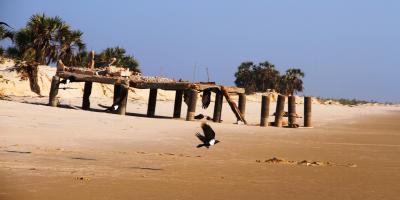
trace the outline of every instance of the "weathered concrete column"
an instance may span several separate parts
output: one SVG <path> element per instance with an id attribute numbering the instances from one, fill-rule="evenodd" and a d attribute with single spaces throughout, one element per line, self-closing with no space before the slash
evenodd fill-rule
<path id="1" fill-rule="evenodd" d="M 263 127 L 268 126 L 269 108 L 270 108 L 270 96 L 268 95 L 263 95 L 262 98 L 261 109 L 261 113 L 260 126 L 262 126 Z"/>
<path id="2" fill-rule="evenodd" d="M 222 108 L 223 102 L 223 96 L 222 92 L 218 90 L 218 91 L 214 92 L 216 93 L 215 100 L 214 110 L 213 117 L 213 121 L 216 122 L 220 123 L 221 121 Z"/>
<path id="3" fill-rule="evenodd" d="M 148 102 L 147 116 L 150 117 L 154 117 L 155 115 L 156 104 L 157 96 L 157 89 L 150 89 L 149 97 Z"/>
<path id="4" fill-rule="evenodd" d="M 239 99 L 238 104 L 239 110 L 244 118 L 245 114 L 246 108 L 246 94 L 242 93 L 241 94 L 237 94 L 239 95 Z"/>
<path id="5" fill-rule="evenodd" d="M 122 88 L 123 87 L 119 84 L 115 84 L 114 86 L 114 90 L 113 93 L 114 91 L 113 101 L 113 105 L 120 101 L 120 95 Z"/>
<path id="6" fill-rule="evenodd" d="M 289 126 L 295 124 L 296 124 L 296 102 L 295 102 L 296 100 L 295 96 L 289 96 L 288 99 L 288 122 Z"/>
<path id="7" fill-rule="evenodd" d="M 92 89 L 92 82 L 85 82 L 84 89 L 82 105 L 82 109 L 85 110 L 89 110 L 90 108 L 90 97 Z"/>
<path id="8" fill-rule="evenodd" d="M 281 95 L 278 95 L 277 106 L 276 104 L 275 120 L 275 124 L 273 124 L 277 127 L 282 127 L 282 121 L 284 109 L 285 100 L 285 96 Z"/>
<path id="9" fill-rule="evenodd" d="M 52 80 L 51 85 L 49 96 L 49 105 L 53 107 L 56 107 L 58 104 L 58 99 L 55 97 L 57 96 L 60 82 L 60 77 L 56 76 L 53 76 Z"/>
<path id="10" fill-rule="evenodd" d="M 187 121 L 193 121 L 194 119 L 196 107 L 198 93 L 197 90 L 190 89 L 189 92 L 189 103 L 187 111 L 186 120 Z"/>
<path id="11" fill-rule="evenodd" d="M 119 96 L 120 99 L 119 103 L 119 107 L 118 114 L 123 115 L 127 114 L 126 113 L 127 101 L 129 89 L 129 86 L 127 84 L 123 84 L 122 83 L 121 88 Z"/>
<path id="12" fill-rule="evenodd" d="M 176 90 L 175 100 L 174 105 L 174 109 L 173 118 L 180 118 L 181 114 L 182 100 L 183 90 Z"/>
<path id="13" fill-rule="evenodd" d="M 304 127 L 312 127 L 312 119 L 311 121 L 312 115 L 312 98 L 310 97 L 304 97 Z"/>

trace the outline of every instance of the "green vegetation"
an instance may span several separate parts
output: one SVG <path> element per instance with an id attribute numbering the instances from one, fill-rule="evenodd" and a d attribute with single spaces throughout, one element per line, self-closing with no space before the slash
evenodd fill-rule
<path id="1" fill-rule="evenodd" d="M 138 69 L 139 64 L 134 57 L 130 56 L 131 55 L 126 55 L 126 50 L 123 48 L 117 46 L 117 47 L 112 48 L 108 48 L 104 50 L 99 54 L 95 56 L 95 63 L 96 63 L 95 67 L 100 67 L 104 65 L 104 64 L 111 63 L 113 58 L 116 58 L 116 61 L 112 64 L 118 67 L 122 67 L 130 69 L 130 71 L 140 72 L 139 67 Z"/>
<path id="2" fill-rule="evenodd" d="M 38 65 L 48 65 L 53 64 L 60 60 L 67 66 L 87 66 L 88 60 L 88 53 L 86 50 L 86 46 L 82 38 L 83 33 L 79 30 L 72 30 L 70 26 L 59 17 L 50 17 L 43 14 L 34 14 L 29 20 L 26 26 L 18 31 L 13 32 L 6 28 L 7 24 L 0 21 L 0 40 L 7 38 L 11 39 L 14 45 L 8 48 L 6 52 L 8 57 L 13 58 L 16 62 L 17 70 L 28 77 L 30 81 L 31 90 L 40 95 L 40 88 L 38 85 Z M 118 47 L 113 48 L 107 48 L 94 58 L 100 64 L 103 62 L 110 63 L 111 59 L 116 58 L 115 66 L 128 68 L 139 73 L 138 62 L 132 56 L 126 55 L 125 49 Z M 4 54 L 4 49 L 0 47 L 0 55 Z"/>
<path id="3" fill-rule="evenodd" d="M 361 100 L 353 98 L 354 99 L 338 98 L 329 98 L 317 97 L 318 100 L 324 102 L 328 101 L 337 102 L 340 104 L 345 105 L 352 106 L 365 104 L 372 103 L 379 103 L 376 101 L 372 100 L 366 101 L 368 100 Z M 391 104 L 389 103 L 384 103 L 387 104 Z"/>
<path id="4" fill-rule="evenodd" d="M 246 89 L 246 93 L 263 92 L 270 90 L 277 91 L 282 94 L 287 95 L 293 95 L 298 92 L 302 92 L 304 88 L 302 78 L 306 75 L 300 69 L 292 68 L 288 69 L 285 74 L 281 76 L 279 71 L 275 67 L 275 66 L 267 61 L 257 64 L 256 66 L 253 62 L 243 62 L 238 68 L 238 70 L 235 74 L 236 79 L 235 84 L 240 87 L 244 87 Z"/>

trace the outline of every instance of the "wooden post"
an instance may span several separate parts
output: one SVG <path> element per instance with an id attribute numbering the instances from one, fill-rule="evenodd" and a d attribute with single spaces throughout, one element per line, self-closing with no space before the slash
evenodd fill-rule
<path id="1" fill-rule="evenodd" d="M 286 97 L 282 95 L 278 95 L 277 106 L 276 104 L 275 121 L 275 126 L 278 127 L 282 127 L 282 119 L 283 121 L 282 117 L 284 110 L 285 98 Z"/>
<path id="2" fill-rule="evenodd" d="M 194 119 L 196 107 L 198 93 L 197 90 L 190 89 L 189 92 L 189 103 L 187 111 L 186 121 L 193 121 Z"/>
<path id="3" fill-rule="evenodd" d="M 311 119 L 312 115 L 312 101 L 311 97 L 304 97 L 304 127 L 312 127 L 312 123 Z"/>
<path id="4" fill-rule="evenodd" d="M 84 89 L 82 105 L 82 109 L 85 110 L 89 110 L 90 108 L 90 97 L 92 89 L 92 83 L 94 82 L 85 82 Z"/>
<path id="5" fill-rule="evenodd" d="M 220 123 L 221 121 L 222 108 L 223 102 L 223 96 L 222 92 L 218 90 L 218 91 L 214 92 L 216 93 L 215 100 L 214 110 L 213 117 L 213 121 L 216 122 Z"/>
<path id="6" fill-rule="evenodd" d="M 150 89 L 149 97 L 148 102 L 147 116 L 150 117 L 154 117 L 155 115 L 156 104 L 157 96 L 157 89 Z"/>
<path id="7" fill-rule="evenodd" d="M 263 127 L 268 126 L 269 108 L 270 108 L 270 96 L 268 95 L 263 95 L 262 98 L 261 112 L 260 127 L 261 125 Z"/>
<path id="8" fill-rule="evenodd" d="M 89 60 L 87 67 L 88 68 L 92 70 L 94 70 L 95 60 L 94 62 L 95 52 L 93 50 L 89 52 L 88 60 Z"/>
<path id="9" fill-rule="evenodd" d="M 296 101 L 295 103 L 296 99 L 294 95 L 288 97 L 288 122 L 289 126 L 296 124 Z"/>
<path id="10" fill-rule="evenodd" d="M 59 85 L 60 81 L 60 77 L 56 76 L 53 76 L 52 80 L 51 85 L 49 96 L 49 105 L 53 107 L 57 107 L 58 103 L 58 99 L 56 97 L 58 93 Z"/>
<path id="11" fill-rule="evenodd" d="M 183 90 L 176 90 L 175 100 L 174 105 L 174 109 L 173 118 L 180 118 L 181 114 L 182 100 Z"/>
<path id="12" fill-rule="evenodd" d="M 245 114 L 246 106 L 246 94 L 242 93 L 239 93 L 241 94 L 237 94 L 239 95 L 239 99 L 238 104 L 239 110 L 244 118 Z"/>
<path id="13" fill-rule="evenodd" d="M 238 121 L 242 121 L 245 124 L 247 124 L 247 122 L 242 114 L 241 114 L 239 109 L 235 102 L 231 100 L 230 96 L 228 92 L 225 87 L 221 86 L 221 91 L 228 103 L 231 109 L 234 113 Z"/>
<path id="14" fill-rule="evenodd" d="M 118 114 L 123 115 L 127 114 L 126 113 L 127 102 L 129 87 L 127 83 L 121 85 L 121 89 L 119 97 L 120 99 L 119 103 L 119 107 Z"/>
<path id="15" fill-rule="evenodd" d="M 120 95 L 122 88 L 123 87 L 119 84 L 115 84 L 114 87 L 114 92 L 113 101 L 113 105 L 120 101 Z"/>

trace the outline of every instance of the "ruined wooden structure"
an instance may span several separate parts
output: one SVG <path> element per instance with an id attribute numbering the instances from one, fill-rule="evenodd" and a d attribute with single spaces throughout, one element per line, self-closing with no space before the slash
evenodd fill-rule
<path id="1" fill-rule="evenodd" d="M 58 62 L 57 74 L 53 77 L 49 97 L 49 106 L 58 106 L 58 100 L 56 97 L 58 93 L 59 86 L 61 79 L 68 79 L 73 77 L 73 82 L 85 82 L 82 105 L 82 109 L 86 110 L 90 110 L 90 97 L 93 83 L 109 84 L 114 85 L 114 94 L 113 103 L 118 105 L 118 113 L 124 115 L 126 112 L 128 92 L 129 88 L 148 89 L 150 90 L 148 102 L 147 117 L 154 117 L 157 103 L 157 92 L 159 89 L 164 90 L 171 90 L 176 91 L 173 115 L 173 118 L 180 118 L 181 116 L 182 99 L 185 92 L 188 93 L 188 107 L 186 117 L 186 121 L 193 121 L 195 116 L 198 93 L 204 90 L 209 89 L 216 93 L 215 105 L 214 109 L 213 120 L 215 122 L 221 122 L 221 116 L 223 100 L 223 97 L 225 97 L 237 119 L 246 123 L 244 115 L 245 103 L 246 99 L 243 96 L 245 92 L 244 88 L 222 86 L 211 83 L 196 83 L 176 81 L 144 81 L 132 76 L 109 76 L 99 75 L 93 71 L 93 63 L 90 63 L 88 67 L 81 72 L 78 68 L 68 67 L 64 66 L 62 62 Z M 239 108 L 230 98 L 231 93 L 241 95 L 239 99 Z"/>

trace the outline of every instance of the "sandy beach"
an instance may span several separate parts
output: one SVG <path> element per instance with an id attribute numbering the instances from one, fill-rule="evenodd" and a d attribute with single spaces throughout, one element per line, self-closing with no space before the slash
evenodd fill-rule
<path id="1" fill-rule="evenodd" d="M 23 97 L 23 103 L 8 101 L 0 101 L 0 199 L 218 199 L 396 199 L 400 194 L 398 188 L 400 164 L 398 157 L 400 150 L 400 108 L 391 106 L 359 106 L 353 107 L 333 105 L 314 105 L 314 128 L 305 128 L 295 129 L 238 125 L 234 124 L 234 116 L 225 103 L 223 110 L 224 123 L 210 123 L 216 132 L 221 143 L 209 149 L 195 147 L 199 142 L 194 134 L 201 131 L 200 121 L 192 122 L 168 118 L 172 115 L 173 101 L 158 101 L 156 113 L 157 118 L 147 118 L 139 115 L 146 112 L 146 100 L 129 100 L 127 112 L 129 116 L 123 116 L 96 111 L 100 109 L 95 106 L 93 111 L 84 111 L 79 109 L 80 103 L 79 98 L 68 100 L 70 109 L 44 106 L 47 98 Z M 249 102 L 247 108 L 247 117 L 250 124 L 258 124 L 260 102 Z M 198 104 L 197 113 L 211 114 L 212 106 L 204 112 Z M 97 105 L 97 101 L 107 104 L 111 99 L 94 99 L 92 105 Z M 267 161 L 275 157 L 283 161 L 278 163 Z M 298 110 L 302 110 L 300 104 Z"/>

